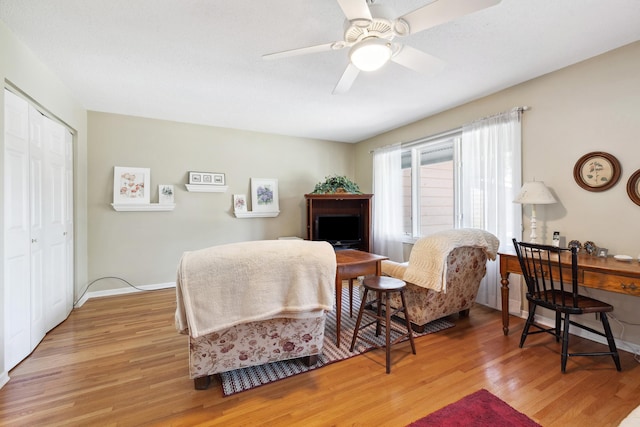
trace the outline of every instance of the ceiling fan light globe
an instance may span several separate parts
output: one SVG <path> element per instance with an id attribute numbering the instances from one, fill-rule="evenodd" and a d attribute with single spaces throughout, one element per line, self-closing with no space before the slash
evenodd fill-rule
<path id="1" fill-rule="evenodd" d="M 388 62 L 392 55 L 391 45 L 389 41 L 375 38 L 366 39 L 358 43 L 351 48 L 349 55 L 352 64 L 362 71 L 374 71 L 381 68 L 385 64 Z"/>

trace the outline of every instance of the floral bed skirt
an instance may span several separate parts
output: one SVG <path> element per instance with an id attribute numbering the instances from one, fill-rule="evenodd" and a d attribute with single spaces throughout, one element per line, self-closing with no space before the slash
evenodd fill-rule
<path id="1" fill-rule="evenodd" d="M 234 326 L 228 329 L 196 338 L 190 337 L 189 342 L 189 363 L 190 379 L 198 378 L 222 372 L 284 360 L 321 354 L 323 346 L 326 314 L 318 317 L 301 319 L 280 318 L 248 323 Z"/>

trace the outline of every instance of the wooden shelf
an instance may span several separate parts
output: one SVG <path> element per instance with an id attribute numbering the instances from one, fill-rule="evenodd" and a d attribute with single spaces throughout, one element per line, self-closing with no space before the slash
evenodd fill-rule
<path id="1" fill-rule="evenodd" d="M 128 212 L 151 211 L 173 211 L 176 205 L 174 204 L 160 204 L 156 203 L 148 204 L 116 204 L 112 203 L 111 205 L 114 210 L 121 212 Z"/>
<path id="2" fill-rule="evenodd" d="M 276 217 L 279 215 L 279 211 L 275 211 L 277 212 L 233 212 L 237 219 L 238 218 L 257 218 Z"/>
<path id="3" fill-rule="evenodd" d="M 185 184 L 187 191 L 192 192 L 227 192 L 228 186 L 200 184 Z"/>

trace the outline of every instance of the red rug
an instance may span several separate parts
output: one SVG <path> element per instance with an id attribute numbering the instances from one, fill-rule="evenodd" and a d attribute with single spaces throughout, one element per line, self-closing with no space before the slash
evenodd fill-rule
<path id="1" fill-rule="evenodd" d="M 482 427 L 488 426 L 495 427 L 539 427 L 541 426 L 486 390 L 482 389 L 425 417 L 412 423 L 407 427 L 424 427 L 428 426 L 449 427 L 459 426 L 469 427 L 473 426 Z"/>

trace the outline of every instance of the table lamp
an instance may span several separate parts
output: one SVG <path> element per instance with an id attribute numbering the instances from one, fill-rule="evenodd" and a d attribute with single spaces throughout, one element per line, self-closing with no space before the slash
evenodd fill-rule
<path id="1" fill-rule="evenodd" d="M 533 182 L 528 182 L 523 185 L 519 193 L 513 202 L 523 204 L 529 204 L 532 206 L 531 221 L 530 228 L 531 226 L 530 243 L 537 243 L 536 227 L 536 204 L 552 204 L 558 202 L 542 181 L 531 181 Z"/>

